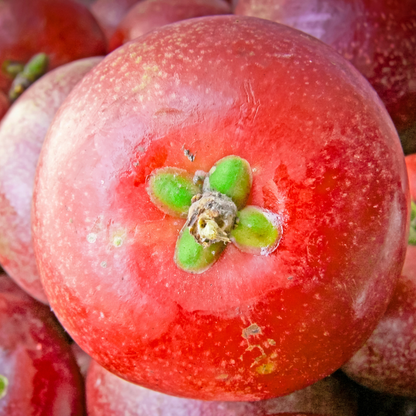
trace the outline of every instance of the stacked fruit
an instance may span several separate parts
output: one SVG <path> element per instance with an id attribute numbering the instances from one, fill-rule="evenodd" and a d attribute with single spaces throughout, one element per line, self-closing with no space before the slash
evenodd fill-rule
<path id="1" fill-rule="evenodd" d="M 415 415 L 416 389 L 416 155 L 403 156 L 416 150 L 416 1 L 329 0 L 293 2 L 274 0 L 143 0 L 139 1 L 3 0 L 0 9 L 0 263 L 19 288 L 3 273 L 0 283 L 1 310 L 0 317 L 0 415 L 226 415 Z M 87 375 L 85 392 L 80 372 Z"/>

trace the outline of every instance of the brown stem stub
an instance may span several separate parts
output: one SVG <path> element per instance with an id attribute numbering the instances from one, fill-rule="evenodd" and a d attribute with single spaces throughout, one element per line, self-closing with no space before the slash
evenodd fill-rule
<path id="1" fill-rule="evenodd" d="M 222 242 L 226 243 L 230 242 L 229 235 L 234 225 L 237 212 L 237 207 L 231 199 L 225 195 L 218 192 L 204 192 L 204 194 L 195 195 L 192 200 L 192 204 L 189 210 L 187 224 L 191 234 L 200 245 L 207 247 L 213 243 Z"/>

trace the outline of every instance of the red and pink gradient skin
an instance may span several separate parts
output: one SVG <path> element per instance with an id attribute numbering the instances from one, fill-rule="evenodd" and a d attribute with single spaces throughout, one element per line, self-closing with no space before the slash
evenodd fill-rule
<path id="1" fill-rule="evenodd" d="M 88 71 L 101 61 L 103 57 L 91 57 L 69 63 L 58 68 L 46 74 L 26 91 L 14 104 L 3 119 L 0 127 L 0 262 L 5 271 L 27 292 L 41 302 L 47 303 L 47 299 L 42 286 L 36 264 L 32 240 L 31 223 L 31 204 L 36 167 L 43 142 L 50 124 L 59 107 L 72 89 L 83 77 Z"/>
<path id="2" fill-rule="evenodd" d="M 0 281 L 0 373 L 8 379 L 8 385 L 5 396 L 0 399 L 0 414 L 9 416 L 36 415 L 61 416 L 80 416 L 84 414 L 84 385 L 75 360 L 63 330 L 48 307 L 39 303 L 16 286 L 5 274 L 0 274 Z"/>
<path id="3" fill-rule="evenodd" d="M 96 362 L 92 361 L 88 371 L 86 383 L 87 410 L 89 416 L 122 416 L 127 415 L 143 416 L 152 415 L 175 416 L 239 416 L 292 415 L 299 414 L 337 416 L 357 416 L 357 398 L 348 386 L 333 377 L 326 378 L 306 388 L 280 398 L 254 402 L 222 402 L 204 401 L 174 397 L 138 386 L 122 379 L 107 371 Z"/>
<path id="4" fill-rule="evenodd" d="M 214 15 L 231 14 L 231 6 L 223 0 L 157 0 L 147 1 L 145 0 L 133 6 L 122 20 L 111 39 L 108 50 L 112 51 L 123 44 L 152 30 L 164 25 L 191 18 L 209 15 Z"/>
<path id="5" fill-rule="evenodd" d="M 401 276 L 396 287 L 393 297 L 385 314 L 380 321 L 372 335 L 365 344 L 343 368 L 347 375 L 359 383 L 374 390 L 389 394 L 416 398 L 416 266 L 416 246 L 408 244 L 406 256 Z M 412 198 L 416 202 L 415 188 L 416 184 L 416 154 L 406 156 L 406 161 Z"/>
<path id="6" fill-rule="evenodd" d="M 347 59 L 366 77 L 382 99 L 393 120 L 400 135 L 406 153 L 416 152 L 416 2 L 411 0 L 240 0 L 235 10 L 236 14 L 259 17 L 285 24 L 310 34 L 335 48 L 342 55 Z"/>
<path id="7" fill-rule="evenodd" d="M 38 0 L 34 1 L 20 0 L 2 0 L 0 4 L 0 68 L 5 60 L 12 60 L 27 63 L 36 53 L 43 52 L 49 56 L 49 69 L 53 69 L 71 61 L 92 56 L 104 55 L 106 51 L 106 44 L 104 36 L 97 22 L 89 10 L 83 5 L 71 0 Z M 0 70 L 0 90 L 7 92 L 13 80 Z"/>
<path id="8" fill-rule="evenodd" d="M 33 236 L 41 278 L 53 309 L 74 340 L 106 369 L 143 386 L 179 396 L 213 400 L 253 401 L 292 393 L 334 372 L 363 345 L 387 307 L 404 262 L 408 224 L 409 191 L 403 153 L 393 123 L 371 86 L 349 63 L 323 43 L 288 27 L 260 19 L 230 16 L 214 16 L 188 20 L 162 27 L 115 50 L 82 80 L 59 110 L 47 136 L 38 167 L 33 206 Z M 185 221 L 165 215 L 151 202 L 146 190 L 148 176 L 157 168 L 167 167 L 206 171 L 227 154 L 246 158 L 253 171 L 253 184 L 248 204 L 271 210 L 281 218 L 283 232 L 279 248 L 269 256 L 254 256 L 229 245 L 215 265 L 196 276 L 179 269 L 173 261 L 176 240 Z M 196 156 L 191 162 L 184 149 Z"/>
<path id="9" fill-rule="evenodd" d="M 0 122 L 2 118 L 3 118 L 7 111 L 10 105 L 8 98 L 1 90 L 0 92 Z"/>

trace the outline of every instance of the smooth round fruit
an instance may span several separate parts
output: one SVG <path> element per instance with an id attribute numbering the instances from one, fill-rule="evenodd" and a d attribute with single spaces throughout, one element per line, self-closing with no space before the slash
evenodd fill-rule
<path id="1" fill-rule="evenodd" d="M 286 394 L 311 384 L 336 370 L 361 347 L 386 309 L 404 261 L 408 223 L 408 184 L 402 149 L 391 119 L 371 86 L 346 60 L 321 42 L 288 27 L 260 19 L 230 16 L 214 16 L 188 20 L 162 27 L 115 50 L 87 75 L 63 104 L 49 130 L 39 163 L 33 205 L 33 230 L 38 266 L 51 306 L 74 340 L 104 367 L 130 381 L 170 394 L 202 399 L 254 401 Z M 176 248 L 186 219 L 163 211 L 150 197 L 155 194 L 149 181 L 163 169 L 180 169 L 191 174 L 204 195 L 207 189 L 233 199 L 236 195 L 228 173 L 211 183 L 218 163 L 231 155 L 236 161 L 246 160 L 253 176 L 248 198 L 241 203 L 271 212 L 280 221 L 281 237 L 275 250 L 257 255 L 240 249 L 229 241 L 213 264 L 200 274 L 184 270 L 175 263 Z"/>
<path id="2" fill-rule="evenodd" d="M 0 91 L 7 93 L 12 81 L 12 77 L 8 76 L 1 68 L 8 61 L 16 61 L 22 64 L 26 63 L 35 55 L 40 52 L 47 54 L 49 61 L 49 69 L 53 69 L 71 61 L 91 56 L 104 55 L 106 51 L 106 46 L 104 36 L 92 14 L 85 6 L 72 0 L 38 0 L 34 1 L 20 0 L 4 0 L 0 2 Z"/>
<path id="3" fill-rule="evenodd" d="M 41 302 L 47 303 L 47 299 L 42 286 L 36 264 L 33 247 L 31 228 L 31 205 L 36 167 L 43 142 L 50 124 L 58 109 L 70 91 L 83 77 L 88 71 L 101 61 L 102 57 L 91 57 L 66 64 L 46 74 L 26 91 L 14 104 L 10 109 L 0 125 L 0 263 L 9 276 L 27 292 Z"/>
<path id="4" fill-rule="evenodd" d="M 111 39 L 109 45 L 109 50 L 112 51 L 123 44 L 152 30 L 164 25 L 191 18 L 209 15 L 231 14 L 231 6 L 223 0 L 145 0 L 138 3 L 131 8 L 121 21 Z"/>
<path id="5" fill-rule="evenodd" d="M 235 14 L 264 18 L 291 26 L 314 36 L 333 47 L 348 60 L 366 77 L 382 99 L 399 132 L 404 150 L 407 154 L 416 152 L 416 0 L 257 0 L 239 0 L 235 10 Z"/>
<path id="6" fill-rule="evenodd" d="M 92 361 L 88 371 L 86 385 L 87 408 L 89 416 L 157 415 L 206 416 L 251 416 L 276 415 L 301 414 L 315 415 L 322 414 L 336 416 L 357 416 L 357 406 L 356 397 L 348 386 L 333 377 L 328 377 L 304 389 L 280 398 L 254 402 L 222 402 L 204 401 L 174 397 L 150 390 L 128 382 L 107 371 L 96 362 Z"/>
<path id="7" fill-rule="evenodd" d="M 82 379 L 63 330 L 48 307 L 39 303 L 26 294 L 11 281 L 6 275 L 2 274 L 0 280 L 0 415 L 9 416 L 36 415 L 61 416 L 81 416 L 84 411 L 84 387 Z"/>

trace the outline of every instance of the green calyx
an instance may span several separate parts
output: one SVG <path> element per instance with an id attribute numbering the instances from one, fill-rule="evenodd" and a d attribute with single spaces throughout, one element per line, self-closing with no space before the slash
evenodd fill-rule
<path id="1" fill-rule="evenodd" d="M 210 171 L 208 175 L 200 171 L 195 172 L 194 176 L 179 168 L 167 167 L 155 170 L 148 181 L 147 191 L 152 202 L 163 212 L 174 217 L 188 218 L 178 238 L 175 250 L 174 261 L 179 268 L 187 272 L 196 274 L 203 273 L 219 259 L 227 244 L 234 243 L 241 251 L 256 255 L 270 255 L 276 248 L 281 236 L 281 229 L 277 215 L 255 206 L 244 207 L 248 199 L 252 183 L 252 175 L 249 163 L 240 157 L 231 155 L 219 160 Z M 201 178 L 205 178 L 201 189 Z"/>
<path id="2" fill-rule="evenodd" d="M 39 53 L 31 58 L 29 62 L 24 66 L 22 70 L 15 75 L 12 85 L 9 91 L 9 99 L 14 102 L 23 92 L 39 78 L 46 73 L 49 63 L 49 59 L 47 55 L 43 53 Z M 18 67 L 14 68 L 14 70 L 10 65 L 8 68 L 9 73 L 13 70 L 16 72 Z"/>
<path id="3" fill-rule="evenodd" d="M 219 192 L 231 198 L 239 209 L 243 208 L 247 201 L 251 189 L 252 181 L 252 175 L 250 165 L 246 160 L 236 156 L 227 156 L 217 162 L 209 172 L 208 183 L 209 189 Z"/>
<path id="4" fill-rule="evenodd" d="M 0 374 L 0 399 L 1 399 L 6 395 L 8 386 L 8 378 Z"/>
<path id="5" fill-rule="evenodd" d="M 226 244 L 222 242 L 218 242 L 205 247 L 198 243 L 191 234 L 189 228 L 185 225 L 181 232 L 176 245 L 174 261 L 182 269 L 188 272 L 198 274 L 205 271 L 214 264 L 216 260 L 218 260 L 222 252 L 225 248 Z"/>
<path id="6" fill-rule="evenodd" d="M 416 205 L 412 200 L 411 202 L 411 209 L 410 226 L 408 242 L 409 245 L 416 245 Z"/>
<path id="7" fill-rule="evenodd" d="M 187 172 L 181 169 L 170 167 L 166 167 L 157 170 L 151 175 L 147 190 L 152 201 L 162 212 L 175 217 L 186 218 L 191 205 L 193 196 L 200 192 L 200 187 L 193 183 L 193 177 Z"/>
<path id="8" fill-rule="evenodd" d="M 277 216 L 270 212 L 254 206 L 248 206 L 238 212 L 236 224 L 230 235 L 233 243 L 242 251 L 257 255 L 267 255 L 273 251 L 279 241 L 281 232 Z"/>

